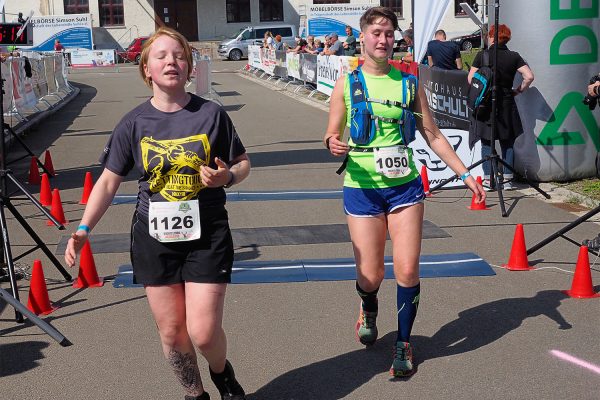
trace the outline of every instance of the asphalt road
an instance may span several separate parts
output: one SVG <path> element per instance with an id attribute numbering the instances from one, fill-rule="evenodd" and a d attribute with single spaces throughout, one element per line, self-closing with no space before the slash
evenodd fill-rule
<path id="1" fill-rule="evenodd" d="M 468 211 L 471 197 L 464 189 L 438 192 L 426 201 L 426 219 L 449 233 L 451 237 L 423 240 L 423 254 L 476 253 L 494 267 L 495 277 L 423 278 L 421 302 L 412 338 L 419 372 L 408 380 L 390 381 L 388 373 L 395 334 L 395 289 L 393 281 L 385 280 L 380 293 L 379 341 L 367 351 L 356 342 L 353 329 L 359 302 L 352 281 L 233 285 L 228 288 L 225 322 L 229 343 L 229 358 L 251 399 L 273 400 L 312 399 L 598 399 L 600 383 L 600 299 L 579 300 L 566 297 L 559 291 L 570 287 L 579 247 L 559 238 L 528 258 L 538 269 L 527 272 L 510 272 L 497 267 L 508 260 L 516 224 L 523 223 L 528 247 L 575 219 L 574 215 L 523 191 L 505 192 L 509 218 L 501 218 L 497 198 L 493 193 L 488 200 L 489 211 Z M 157 334 L 142 288 L 113 288 L 110 279 L 120 265 L 129 263 L 128 253 L 105 253 L 94 256 L 97 270 L 108 281 L 102 288 L 73 289 L 39 250 L 18 260 L 18 267 L 28 269 L 36 257 L 43 261 L 50 298 L 60 308 L 45 318 L 75 345 L 63 348 L 32 324 L 16 324 L 12 307 L 0 305 L 0 392 L 5 399 L 180 399 L 184 396 L 162 355 Z M 340 189 L 342 180 L 335 172 L 341 160 L 331 157 L 320 142 L 328 119 L 322 104 L 314 106 L 289 96 L 281 87 L 265 87 L 236 73 L 241 63 L 213 62 L 213 86 L 233 120 L 254 164 L 250 178 L 234 189 L 254 191 Z M 98 177 L 101 170 L 97 160 L 115 123 L 128 111 L 151 95 L 132 66 L 118 72 L 89 70 L 73 72 L 68 79 L 81 89 L 79 96 L 27 135 L 26 140 L 38 153 L 50 148 L 57 173 L 51 185 L 60 189 L 65 214 L 71 222 L 63 232 L 46 226 L 45 219 L 27 200 L 12 200 L 53 252 L 60 239 L 76 227 L 84 207 L 78 204 L 86 170 Z M 232 228 L 269 227 L 345 223 L 340 199 L 248 202 L 231 202 L 228 206 Z M 350 242 L 286 246 L 253 246 L 237 249 L 236 259 L 257 261 L 353 257 Z M 134 205 L 113 205 L 93 232 L 108 234 L 128 233 Z M 9 212 L 8 223 L 13 253 L 20 254 L 33 243 Z M 577 242 L 598 235 L 598 225 L 587 221 L 568 234 Z M 136 194 L 136 177 L 129 176 L 119 190 L 119 194 Z M 25 160 L 12 168 L 24 182 L 29 162 Z M 214 399 L 217 393 L 202 362 L 202 377 Z M 26 303 L 29 281 L 19 280 L 20 298 Z M 600 269 L 594 264 L 591 278 L 600 286 Z M 27 186 L 37 196 L 38 187 Z"/>

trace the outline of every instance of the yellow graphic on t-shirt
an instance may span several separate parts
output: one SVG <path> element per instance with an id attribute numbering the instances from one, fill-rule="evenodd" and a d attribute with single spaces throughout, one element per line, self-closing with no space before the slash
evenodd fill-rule
<path id="1" fill-rule="evenodd" d="M 201 181 L 200 172 L 201 166 L 208 165 L 210 158 L 210 144 L 206 134 L 199 134 L 185 138 L 168 140 L 156 140 L 151 137 L 146 137 L 141 140 L 142 159 L 145 171 L 149 174 L 148 184 L 151 191 L 155 193 L 159 192 L 168 201 L 176 201 L 189 200 L 195 198 L 200 190 L 206 187 Z"/>

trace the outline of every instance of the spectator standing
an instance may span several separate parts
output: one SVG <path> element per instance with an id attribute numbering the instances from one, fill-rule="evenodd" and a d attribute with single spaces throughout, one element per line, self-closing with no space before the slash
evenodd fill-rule
<path id="1" fill-rule="evenodd" d="M 61 43 L 59 39 L 55 39 L 54 50 L 56 52 L 60 52 L 64 51 L 64 47 Z"/>
<path id="2" fill-rule="evenodd" d="M 501 24 L 498 29 L 498 44 L 494 44 L 495 25 L 490 28 L 488 35 L 490 67 L 494 67 L 492 54 L 497 46 L 497 94 L 496 109 L 497 113 L 496 122 L 496 138 L 500 143 L 503 161 L 512 166 L 514 162 L 514 140 L 523 133 L 522 124 L 514 97 L 527 89 L 534 79 L 533 73 L 520 54 L 509 50 L 506 44 L 511 38 L 511 31 L 507 25 Z M 477 140 L 481 139 L 483 159 L 491 154 L 491 133 L 492 115 L 470 115 L 470 146 L 472 147 Z M 469 84 L 475 73 L 483 64 L 483 50 L 476 55 L 468 75 Z M 484 177 L 484 185 L 488 190 L 491 186 L 490 181 L 491 169 L 490 162 L 483 162 Z M 511 171 L 503 170 L 504 190 L 514 189 L 511 182 L 513 176 Z M 517 72 L 521 74 L 523 79 L 521 83 L 517 88 L 513 90 L 513 82 Z"/>
<path id="3" fill-rule="evenodd" d="M 401 61 L 409 63 L 413 62 L 414 58 L 413 56 L 414 34 L 412 28 L 411 28 L 402 32 L 403 36 L 403 38 L 407 46 L 407 53 L 403 56 L 401 57 Z M 411 25 L 412 27 L 412 22 Z"/>
<path id="4" fill-rule="evenodd" d="M 357 50 L 356 41 L 357 43 L 356 38 L 353 34 L 353 31 L 351 26 L 347 25 L 345 28 L 347 36 L 346 40 L 344 41 L 343 46 L 345 53 L 346 56 L 353 56 L 356 54 Z"/>
<path id="5" fill-rule="evenodd" d="M 284 49 L 284 48 L 281 35 L 276 35 L 273 44 L 273 49 L 277 51 L 283 51 Z"/>
<path id="6" fill-rule="evenodd" d="M 307 41 L 299 36 L 295 36 L 296 47 L 287 49 L 287 52 L 299 53 L 304 52 L 307 45 Z"/>
<path id="7" fill-rule="evenodd" d="M 338 39 L 338 34 L 334 32 L 329 35 L 329 46 L 324 49 L 323 54 L 324 55 L 331 55 L 342 56 L 344 55 L 344 51 L 343 44 Z"/>
<path id="8" fill-rule="evenodd" d="M 313 35 L 308 35 L 306 41 L 307 41 L 307 45 L 305 46 L 304 50 L 306 53 L 315 54 L 316 47 L 315 43 L 315 39 Z"/>
<path id="9" fill-rule="evenodd" d="M 312 54 L 321 54 L 324 50 L 324 46 L 323 42 L 319 39 L 318 38 L 314 40 L 315 48 L 314 52 L 309 52 Z"/>
<path id="10" fill-rule="evenodd" d="M 460 50 L 457 44 L 453 42 L 448 42 L 446 39 L 446 34 L 444 30 L 438 30 L 435 34 L 435 39 L 429 42 L 427 48 L 427 54 L 428 62 L 430 67 L 435 67 L 446 70 L 462 70 L 463 66 Z"/>
<path id="11" fill-rule="evenodd" d="M 271 32 L 270 31 L 266 31 L 268 32 L 265 32 L 263 42 L 263 48 L 268 49 L 273 49 L 273 36 Z"/>
<path id="12" fill-rule="evenodd" d="M 26 23 L 28 18 L 23 18 L 23 13 L 19 11 L 17 21 L 20 24 L 24 24 Z"/>

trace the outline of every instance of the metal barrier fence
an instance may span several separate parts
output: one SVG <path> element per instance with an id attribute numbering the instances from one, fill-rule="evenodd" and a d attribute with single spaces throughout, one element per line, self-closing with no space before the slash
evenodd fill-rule
<path id="1" fill-rule="evenodd" d="M 10 57 L 0 63 L 1 75 L 5 82 L 4 86 L 5 94 L 2 106 L 5 116 L 15 116 L 20 122 L 28 120 L 26 115 L 37 112 L 42 112 L 53 107 L 50 98 L 61 100 L 71 93 L 73 89 L 68 82 L 65 61 L 61 54 L 43 54 L 31 52 L 26 52 L 20 57 Z"/>

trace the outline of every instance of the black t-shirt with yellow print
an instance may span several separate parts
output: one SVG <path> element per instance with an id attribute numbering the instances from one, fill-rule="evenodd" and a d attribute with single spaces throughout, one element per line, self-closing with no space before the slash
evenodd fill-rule
<path id="1" fill-rule="evenodd" d="M 192 94 L 189 103 L 182 109 L 175 112 L 163 112 L 156 109 L 149 100 L 139 106 L 124 116 L 113 131 L 100 159 L 105 168 L 120 176 L 125 176 L 133 169 L 139 172 L 139 191 L 137 209 L 142 215 L 148 215 L 149 201 L 178 201 L 198 198 L 200 207 L 223 205 L 226 199 L 224 188 L 208 188 L 201 183 L 200 167 L 206 165 L 216 169 L 215 156 L 227 163 L 245 153 L 245 149 L 227 113 L 217 104 Z"/>

